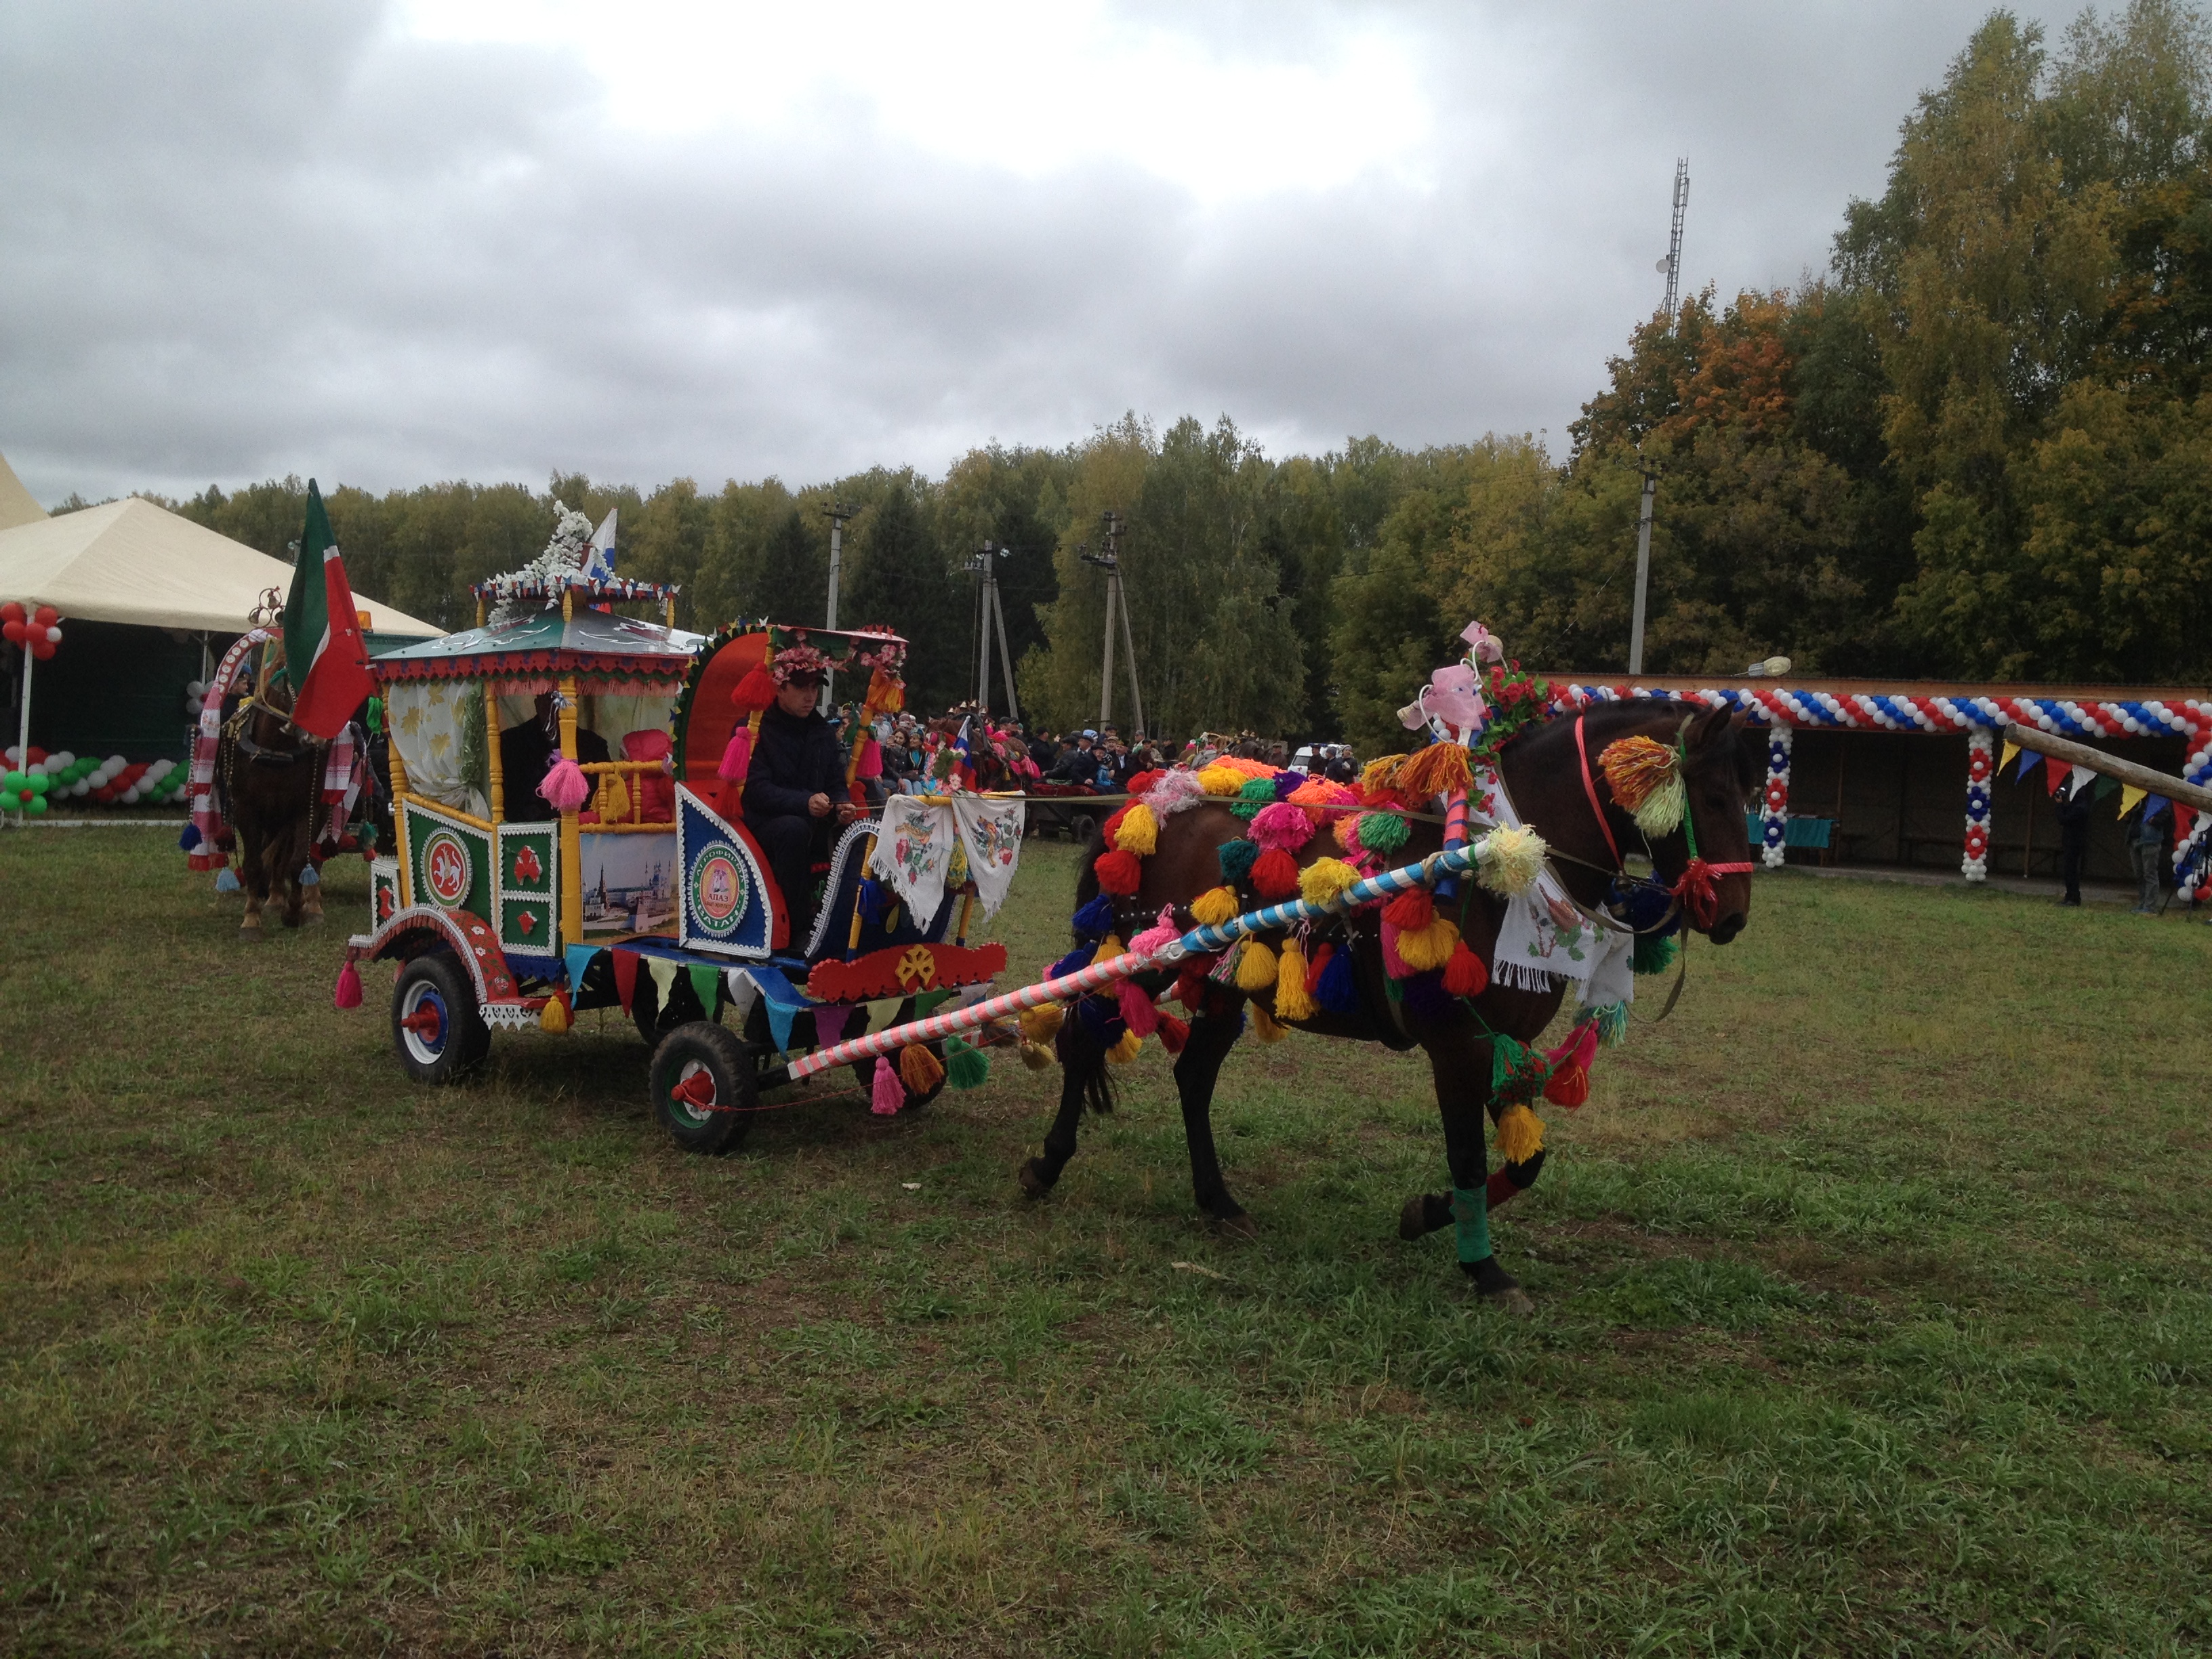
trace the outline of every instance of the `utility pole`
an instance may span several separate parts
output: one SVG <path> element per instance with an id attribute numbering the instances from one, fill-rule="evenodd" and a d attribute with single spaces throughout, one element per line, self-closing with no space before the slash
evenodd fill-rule
<path id="1" fill-rule="evenodd" d="M 842 527 L 845 522 L 856 514 L 857 507 L 832 501 L 823 508 L 831 522 L 830 560 L 828 580 L 826 629 L 836 631 L 838 624 Z M 825 677 L 823 702 L 834 708 L 834 670 Z"/>
<path id="2" fill-rule="evenodd" d="M 975 702 L 988 719 L 992 641 L 996 638 L 1009 719 L 1018 720 L 1012 663 L 1006 637 L 995 571 L 995 560 L 1007 556 L 1011 550 L 998 549 L 987 539 L 967 565 L 969 572 L 978 577 L 977 625 L 978 654 Z"/>
<path id="3" fill-rule="evenodd" d="M 1127 662 L 1134 718 L 1133 732 L 1146 729 L 1136 660 L 1119 566 L 1120 541 L 1126 530 L 1126 516 L 1111 509 L 1103 514 L 1106 553 L 1094 556 L 1085 544 L 1078 549 L 1083 561 L 1103 569 L 1107 577 L 1107 601 L 1100 716 L 1101 730 L 1110 721 L 1117 612 L 1119 629 Z"/>
<path id="4" fill-rule="evenodd" d="M 1656 471 L 1644 463 L 1638 450 L 1642 484 L 1638 535 L 1636 573 L 1628 670 L 1632 677 L 1643 672 L 1644 634 L 1647 612 L 1650 544 L 1656 500 Z M 1667 278 L 1662 314 L 1670 333 L 1675 326 L 1681 263 L 1681 249 L 1689 182 L 1687 158 L 1678 158 L 1673 191 L 1668 254 L 1656 267 Z"/>

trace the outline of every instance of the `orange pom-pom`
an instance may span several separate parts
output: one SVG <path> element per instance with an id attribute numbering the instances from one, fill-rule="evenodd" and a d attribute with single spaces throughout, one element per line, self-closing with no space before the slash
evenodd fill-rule
<path id="1" fill-rule="evenodd" d="M 1447 994 L 1457 997 L 1473 997 L 1480 994 L 1488 986 L 1489 975 L 1483 960 L 1462 941 L 1455 950 L 1443 971 L 1443 986 Z"/>
<path id="2" fill-rule="evenodd" d="M 1389 901 L 1383 909 L 1383 919 L 1402 932 L 1416 932 L 1427 928 L 1436 918 L 1431 896 L 1426 889 L 1415 887 L 1402 892 Z"/>
<path id="3" fill-rule="evenodd" d="M 1116 849 L 1101 854 L 1094 866 L 1100 890 L 1109 894 L 1124 896 L 1135 894 L 1142 882 L 1143 861 L 1130 852 Z"/>
<path id="4" fill-rule="evenodd" d="M 1279 848 L 1270 848 L 1262 852 L 1254 862 L 1249 878 L 1252 886 L 1260 896 L 1272 901 L 1279 901 L 1295 895 L 1298 890 L 1299 872 L 1296 859 Z"/>

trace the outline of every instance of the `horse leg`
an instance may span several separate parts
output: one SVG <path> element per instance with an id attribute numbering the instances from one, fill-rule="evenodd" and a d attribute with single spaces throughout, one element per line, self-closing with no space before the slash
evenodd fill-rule
<path id="1" fill-rule="evenodd" d="M 1520 1285 L 1497 1261 L 1489 1240 L 1489 1181 L 1483 1126 L 1490 1094 L 1488 1045 L 1474 1041 L 1469 1033 L 1454 1032 L 1449 1038 L 1427 1042 L 1445 1139 L 1447 1160 L 1454 1189 L 1448 1201 L 1448 1218 L 1455 1226 L 1460 1265 L 1481 1297 L 1496 1299 L 1516 1312 L 1528 1312 L 1530 1304 Z M 1429 1199 L 1420 1200 L 1425 1213 Z"/>
<path id="2" fill-rule="evenodd" d="M 1240 1009 L 1224 1014 L 1206 1014 L 1191 1021 L 1186 1046 L 1174 1066 L 1191 1165 L 1195 1203 L 1222 1229 L 1246 1237 L 1256 1237 L 1257 1226 L 1230 1193 L 1222 1175 L 1210 1119 L 1211 1103 L 1222 1063 L 1241 1034 L 1243 1022 Z"/>
<path id="3" fill-rule="evenodd" d="M 269 896 L 269 878 L 265 865 L 265 853 L 257 825 L 240 821 L 236 834 L 236 862 L 245 894 L 245 908 L 240 927 L 240 942 L 256 943 L 264 941 L 262 911 Z"/>
<path id="4" fill-rule="evenodd" d="M 1103 1046 L 1084 1022 L 1079 1004 L 1067 1010 L 1054 1042 L 1063 1073 L 1063 1088 L 1057 1115 L 1044 1140 L 1042 1155 L 1025 1163 L 1018 1172 L 1018 1182 L 1029 1197 L 1042 1198 L 1050 1191 L 1077 1149 L 1078 1130 L 1086 1099 L 1097 1111 L 1111 1110 L 1112 1100 Z"/>
<path id="5" fill-rule="evenodd" d="M 270 842 L 271 881 L 282 884 L 284 898 L 283 923 L 289 930 L 301 927 L 304 916 L 304 896 L 306 890 L 299 878 L 308 855 L 307 831 L 300 822 L 289 822 Z"/>

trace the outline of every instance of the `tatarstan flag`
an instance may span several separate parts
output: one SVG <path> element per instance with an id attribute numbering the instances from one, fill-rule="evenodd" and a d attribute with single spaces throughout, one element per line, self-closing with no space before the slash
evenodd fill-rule
<path id="1" fill-rule="evenodd" d="M 307 517 L 283 622 L 287 674 L 295 690 L 294 725 L 325 741 L 336 736 L 374 689 L 350 589 L 316 482 L 309 480 Z"/>

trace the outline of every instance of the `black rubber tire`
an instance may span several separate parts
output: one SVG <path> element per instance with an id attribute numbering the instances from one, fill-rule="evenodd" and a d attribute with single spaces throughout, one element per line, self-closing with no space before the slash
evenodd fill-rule
<path id="1" fill-rule="evenodd" d="M 883 1062 L 874 1057 L 854 1062 L 854 1073 L 861 1088 L 872 1096 L 877 1066 Z M 902 1110 L 915 1109 L 927 1105 L 941 1094 L 946 1084 L 941 1076 L 939 1082 L 924 1095 L 917 1096 L 908 1093 Z M 885 1029 L 915 1019 L 915 1001 L 910 998 L 902 1001 L 888 1023 Z M 943 1042 L 939 1040 L 926 1045 L 942 1065 L 945 1060 Z M 897 1059 L 894 1055 L 889 1062 L 896 1066 Z M 848 1035 L 860 1035 L 865 1033 L 854 1032 Z"/>
<path id="2" fill-rule="evenodd" d="M 1098 819 L 1090 811 L 1078 811 L 1070 816 L 1067 823 L 1070 842 L 1079 848 L 1090 842 L 1097 830 Z"/>
<path id="3" fill-rule="evenodd" d="M 742 1143 L 751 1125 L 751 1109 L 757 1103 L 757 1056 L 750 1046 L 712 1021 L 695 1020 L 678 1025 L 656 1045 L 650 1066 L 649 1089 L 655 1115 L 677 1144 L 687 1151 L 708 1156 L 729 1152 Z M 714 1087 L 713 1104 L 734 1110 L 701 1110 L 672 1097 L 676 1085 L 701 1072 L 711 1076 Z"/>
<path id="4" fill-rule="evenodd" d="M 396 979 L 392 1012 L 393 1043 L 404 1069 L 417 1083 L 441 1085 L 459 1082 L 477 1068 L 489 1053 L 490 1040 L 468 969 L 447 951 L 437 951 L 417 956 L 402 966 Z M 413 1028 L 404 1022 L 434 1010 L 439 1018 L 435 1031 Z"/>

